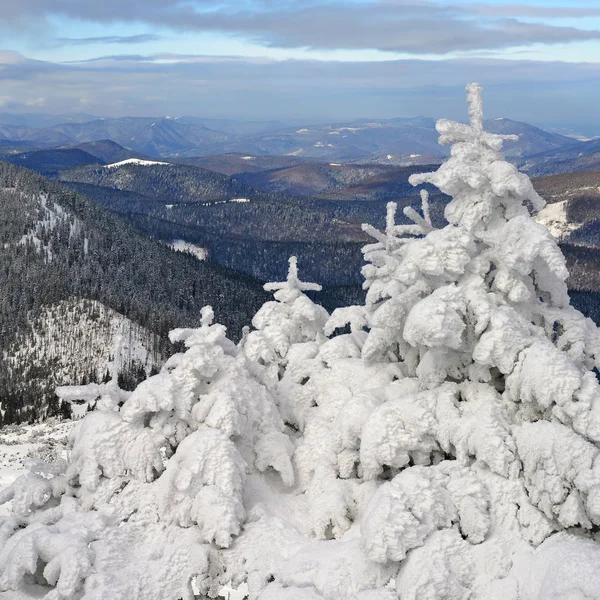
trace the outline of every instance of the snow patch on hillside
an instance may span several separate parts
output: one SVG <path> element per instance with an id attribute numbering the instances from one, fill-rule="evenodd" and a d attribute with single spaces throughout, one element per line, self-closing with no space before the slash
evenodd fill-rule
<path id="1" fill-rule="evenodd" d="M 536 219 L 539 223 L 545 225 L 555 238 L 559 241 L 563 240 L 572 232 L 579 228 L 580 224 L 568 222 L 567 213 L 567 200 L 555 203 L 548 204 L 537 214 Z"/>
<path id="2" fill-rule="evenodd" d="M 57 204 L 48 202 L 48 196 L 44 194 L 39 195 L 38 219 L 32 228 L 29 229 L 19 240 L 18 244 L 24 246 L 31 242 L 34 245 L 38 254 L 44 253 L 45 257 L 45 262 L 50 263 L 53 259 L 53 251 L 51 242 L 44 242 L 43 239 L 48 237 L 47 234 L 55 230 L 58 226 L 70 221 L 70 228 L 69 235 L 70 239 L 76 237 L 81 233 L 82 225 L 78 219 L 69 213 L 61 206 Z"/>
<path id="3" fill-rule="evenodd" d="M 116 168 L 122 166 L 131 164 L 143 166 L 160 165 L 168 165 L 171 163 L 156 161 L 151 161 L 134 158 L 130 158 L 113 164 L 105 165 L 105 168 Z"/>
<path id="4" fill-rule="evenodd" d="M 194 256 L 199 260 L 203 261 L 207 260 L 208 256 L 208 250 L 205 248 L 184 240 L 178 239 L 172 241 L 169 245 L 173 250 L 190 254 Z"/>
<path id="5" fill-rule="evenodd" d="M 232 198 L 227 200 L 220 200 L 205 202 L 197 203 L 203 206 L 212 206 L 221 204 L 232 203 L 230 202 L 237 203 L 249 203 L 251 199 L 247 198 Z M 181 203 L 185 205 L 187 203 Z"/>

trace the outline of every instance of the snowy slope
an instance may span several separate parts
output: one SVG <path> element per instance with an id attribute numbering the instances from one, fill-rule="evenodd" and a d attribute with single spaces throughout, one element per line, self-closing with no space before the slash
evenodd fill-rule
<path id="1" fill-rule="evenodd" d="M 8 366 L 19 371 L 26 368 L 30 379 L 36 378 L 36 374 L 42 374 L 48 385 L 53 386 L 81 383 L 82 375 L 89 380 L 100 380 L 108 373 L 115 379 L 119 373 L 141 366 L 148 374 L 154 367 L 160 366 L 162 358 L 154 335 L 122 315 L 96 301 L 74 299 L 42 307 L 38 313 L 30 316 L 30 328 L 26 337 L 3 354 Z"/>
<path id="2" fill-rule="evenodd" d="M 68 212 L 59 204 L 49 201 L 47 194 L 41 193 L 37 199 L 39 203 L 37 214 L 37 218 L 15 244 L 25 247 L 29 244 L 32 244 L 38 254 L 42 254 L 46 263 L 52 262 L 54 253 L 50 234 L 64 226 L 69 228 L 69 239 L 76 237 L 81 233 L 81 221 Z M 84 252 L 87 253 L 87 240 L 84 239 Z M 10 244 L 5 244 L 6 249 Z M 13 191 L 15 195 L 19 192 Z"/>
<path id="3" fill-rule="evenodd" d="M 149 369 L 157 364 L 156 349 L 151 333 L 124 316 L 96 301 L 76 299 L 43 307 L 40 314 L 33 320 L 28 344 L 16 350 L 12 356 L 21 358 L 28 357 L 38 361 L 51 361 L 57 365 L 56 369 L 57 377 L 64 381 L 72 379 L 74 372 L 81 372 L 85 365 L 89 371 L 100 377 L 108 370 L 114 375 L 136 362 Z"/>
<path id="4" fill-rule="evenodd" d="M 569 222 L 567 212 L 567 199 L 553 204 L 548 204 L 537 214 L 536 219 L 538 222 L 546 226 L 557 240 L 561 241 L 568 238 L 569 234 L 579 228 L 582 224 Z"/>

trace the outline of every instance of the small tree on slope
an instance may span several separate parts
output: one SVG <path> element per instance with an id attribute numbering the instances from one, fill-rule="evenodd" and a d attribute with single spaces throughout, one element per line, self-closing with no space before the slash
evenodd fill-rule
<path id="1" fill-rule="evenodd" d="M 600 336 L 595 325 L 569 306 L 564 258 L 547 229 L 532 220 L 529 210 L 544 206 L 529 181 L 498 154 L 503 138 L 484 132 L 479 85 L 468 86 L 471 125 L 440 121 L 441 142 L 453 144 L 451 157 L 437 172 L 413 177 L 413 183 L 431 182 L 453 198 L 446 208 L 447 227 L 434 231 L 423 196 L 423 215 L 407 210 L 415 225 L 395 225 L 395 207 L 390 205 L 385 233 L 366 228 L 378 241 L 365 249 L 367 305 L 336 310 L 325 327 L 327 332 L 350 322 L 351 332 L 325 341 L 317 331 L 291 340 L 283 354 L 266 356 L 235 347 L 206 311 L 202 329 L 173 332 L 189 348 L 172 358 L 159 375 L 143 382 L 121 408 L 89 414 L 76 432 L 66 470 L 59 465 L 39 465 L 0 496 L 13 500 L 14 515 L 0 523 L 0 589 L 47 590 L 47 598 L 170 600 L 197 595 L 214 597 L 222 584 L 247 582 L 252 600 L 561 600 L 600 597 L 600 388 L 593 372 L 600 359 Z M 303 387 L 302 410 L 294 411 L 285 381 L 291 372 L 295 384 Z M 261 319 L 256 348 L 268 326 Z M 268 372 L 276 363 L 278 383 Z"/>
<path id="2" fill-rule="evenodd" d="M 316 341 L 323 333 L 323 329 L 329 315 L 324 308 L 313 303 L 303 292 L 308 291 L 321 291 L 322 287 L 317 284 L 304 282 L 299 279 L 298 273 L 297 258 L 293 255 L 289 260 L 289 270 L 286 282 L 264 284 L 264 290 L 274 292 L 275 301 L 266 302 L 254 316 L 252 323 L 256 330 L 250 333 L 244 341 L 245 352 L 252 359 L 266 366 L 274 381 L 278 380 L 287 365 L 288 354 L 293 344 Z"/>
<path id="3" fill-rule="evenodd" d="M 309 388 L 305 385 L 307 380 L 307 369 L 318 352 L 324 338 L 323 329 L 330 316 L 325 309 L 311 300 L 304 292 L 309 291 L 321 291 L 321 285 L 300 281 L 298 274 L 297 258 L 293 255 L 289 260 L 289 272 L 285 282 L 269 283 L 264 285 L 265 290 L 274 292 L 275 301 L 266 302 L 253 317 L 252 324 L 256 329 L 245 336 L 242 342 L 245 354 L 254 361 L 265 367 L 265 383 L 276 396 L 280 413 L 286 424 L 296 431 L 303 431 L 306 413 L 313 400 Z"/>

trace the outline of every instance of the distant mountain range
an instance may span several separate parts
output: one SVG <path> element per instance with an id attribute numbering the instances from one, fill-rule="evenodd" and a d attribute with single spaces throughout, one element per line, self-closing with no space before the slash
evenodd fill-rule
<path id="1" fill-rule="evenodd" d="M 0 115 L 0 124 L 30 128 L 44 128 L 71 122 L 87 122 L 100 119 L 100 117 L 83 113 L 61 114 L 25 113 L 17 114 L 2 112 Z"/>
<path id="2" fill-rule="evenodd" d="M 410 164 L 421 157 L 444 156 L 446 149 L 438 144 L 438 136 L 433 119 L 418 118 L 416 119 L 362 120 L 346 123 L 309 126 L 284 130 L 238 140 L 225 144 L 226 152 L 246 152 L 271 155 L 288 155 L 332 161 L 357 161 L 367 159 L 386 159 L 391 163 Z M 519 134 L 519 141 L 507 143 L 505 149 L 508 157 L 522 156 L 557 148 L 574 140 L 561 135 L 549 133 L 527 124 L 505 119 L 487 121 L 486 128 L 491 132 Z"/>
<path id="3" fill-rule="evenodd" d="M 32 142 L 38 147 L 51 147 L 72 142 L 73 140 L 59 131 L 52 128 L 34 128 L 19 126 L 4 125 L 0 124 L 0 144 L 4 145 L 8 145 L 20 142 Z"/>
<path id="4" fill-rule="evenodd" d="M 435 129 L 435 120 L 429 118 L 365 119 L 342 123 L 316 124 L 290 127 L 278 122 L 241 122 L 222 119 L 205 119 L 194 117 L 168 118 L 124 117 L 113 119 L 100 119 L 85 121 L 75 119 L 59 124 L 46 120 L 7 119 L 9 123 L 0 125 L 0 145 L 8 146 L 12 143 L 32 142 L 41 147 L 75 145 L 100 140 L 109 139 L 132 151 L 153 157 L 182 158 L 237 153 L 253 156 L 282 156 L 313 159 L 328 162 L 372 161 L 400 165 L 419 164 L 435 162 L 431 157 L 443 157 L 445 150 L 438 145 L 438 135 Z M 520 140 L 506 144 L 506 155 L 510 157 L 522 157 L 549 151 L 573 142 L 572 138 L 548 132 L 528 124 L 506 119 L 488 121 L 486 125 L 491 132 L 518 134 Z"/>
<path id="5" fill-rule="evenodd" d="M 527 123 L 515 121 L 505 118 L 501 118 L 485 121 L 485 129 L 492 133 L 508 135 L 518 134 L 518 141 L 505 141 L 501 152 L 508 158 L 514 159 L 539 153 L 554 150 L 566 145 L 579 144 L 576 140 L 557 133 L 551 133 L 534 126 Z"/>
<path id="6" fill-rule="evenodd" d="M 589 141 L 572 143 L 558 148 L 529 156 L 518 165 L 523 171 L 533 176 L 538 176 L 585 171 L 595 171 L 600 170 L 600 139 L 594 139 Z"/>

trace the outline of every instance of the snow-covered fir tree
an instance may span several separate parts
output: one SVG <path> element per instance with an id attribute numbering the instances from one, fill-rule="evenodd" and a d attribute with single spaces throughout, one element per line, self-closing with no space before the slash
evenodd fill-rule
<path id="1" fill-rule="evenodd" d="M 283 374 L 288 363 L 290 350 L 294 344 L 317 341 L 323 333 L 323 328 L 329 317 L 326 310 L 313 302 L 303 292 L 308 291 L 321 291 L 321 285 L 300 281 L 298 274 L 297 258 L 293 255 L 289 260 L 289 272 L 285 282 L 265 284 L 264 289 L 274 293 L 275 301 L 266 302 L 253 318 L 252 323 L 256 330 L 249 333 L 244 339 L 242 344 L 248 357 L 266 367 L 273 381 L 279 380 Z"/>
<path id="2" fill-rule="evenodd" d="M 479 85 L 467 87 L 470 124 L 439 121 L 440 142 L 452 144 L 451 156 L 436 172 L 412 176 L 412 184 L 431 183 L 452 198 L 444 211 L 448 224 L 440 230 L 432 227 L 426 193 L 422 194 L 422 214 L 407 208 L 412 225 L 396 225 L 394 204 L 389 206 L 385 232 L 366 226 L 377 242 L 365 248 L 366 305 L 336 310 L 330 318 L 302 292 L 317 286 L 300 282 L 294 260 L 286 283 L 271 285 L 276 297 L 255 316 L 254 330 L 237 346 L 227 339 L 223 326 L 212 324 L 212 310 L 204 309 L 202 328 L 172 332 L 172 340 L 184 342 L 188 350 L 171 358 L 159 374 L 143 382 L 123 404 L 106 402 L 83 419 L 71 439 L 68 464 L 32 464 L 31 472 L 0 494 L 0 502 L 12 500 L 13 515 L 0 524 L 0 598 L 95 599 L 162 600 L 216 597 L 223 585 L 247 584 L 251 600 L 561 600 L 600 598 L 600 387 L 594 371 L 600 366 L 600 334 L 595 324 L 568 305 L 565 260 L 550 233 L 530 216 L 544 205 L 526 176 L 504 161 L 499 151 L 504 137 L 485 133 Z M 337 328 L 348 325 L 349 332 L 328 338 Z"/>

